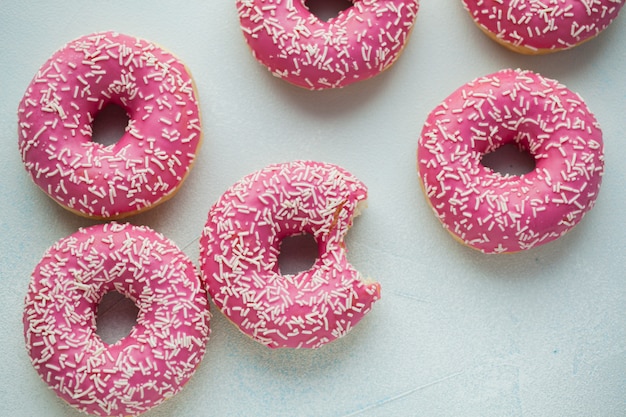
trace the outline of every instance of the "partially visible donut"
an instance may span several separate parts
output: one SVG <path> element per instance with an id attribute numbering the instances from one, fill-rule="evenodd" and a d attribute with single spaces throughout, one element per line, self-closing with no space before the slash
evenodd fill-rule
<path id="1" fill-rule="evenodd" d="M 371 78 L 392 65 L 403 50 L 415 21 L 418 10 L 418 0 L 353 0 L 353 5 L 328 21 L 322 21 L 308 10 L 304 0 L 237 0 L 237 7 L 242 30 L 255 58 L 269 69 L 272 74 L 293 84 L 311 90 L 317 90 L 347 86 L 357 81 Z"/>
<path id="2" fill-rule="evenodd" d="M 203 357 L 210 330 L 207 294 L 191 261 L 170 241 L 146 227 L 123 225 L 114 222 L 83 229 L 59 241 L 47 251 L 33 272 L 27 295 L 23 319 L 27 351 L 37 372 L 56 394 L 74 407 L 86 413 L 103 416 L 136 416 L 174 396 L 190 378 Z M 106 344 L 96 333 L 96 310 L 104 294 L 111 291 L 118 291 L 134 302 L 138 308 L 137 322 L 128 336 L 113 344 Z"/>
<path id="3" fill-rule="evenodd" d="M 35 183 L 59 204 L 73 212 L 87 217 L 113 219 L 132 215 L 162 202 L 173 196 L 192 166 L 201 138 L 200 117 L 194 84 L 184 64 L 168 52 L 148 41 L 112 32 L 102 32 L 81 37 L 70 42 L 52 55 L 35 75 L 19 105 L 18 113 L 19 131 L 19 149 L 25 166 Z M 92 141 L 93 122 L 98 112 L 111 103 L 123 108 L 130 119 L 123 137 L 115 144 L 107 146 Z"/>
<path id="4" fill-rule="evenodd" d="M 505 0 L 501 1 L 491 0 L 462 0 L 464 6 L 479 27 L 493 40 L 514 51 L 525 54 L 544 54 L 572 48 L 598 35 L 615 19 L 626 0 Z"/>
<path id="5" fill-rule="evenodd" d="M 215 304 L 242 332 L 270 348 L 317 348 L 344 335 L 360 321 L 380 296 L 380 284 L 364 280 L 361 274 L 347 261 L 344 237 L 367 196 L 367 189 L 361 182 L 340 167 L 330 164 L 308 161 L 297 161 L 290 163 L 271 165 L 240 180 L 224 193 L 210 210 L 200 242 L 200 263 L 201 275 Z M 282 240 L 287 237 L 304 233 L 312 235 L 316 241 L 319 249 L 319 256 L 310 269 L 293 275 L 282 275 L 279 269 L 278 257 Z"/>
<path id="6" fill-rule="evenodd" d="M 516 252 L 545 244 L 558 238 L 575 226 L 594 205 L 600 189 L 604 166 L 603 141 L 601 131 L 597 121 L 580 96 L 559 83 L 529 71 L 504 70 L 477 79 L 457 89 L 429 114 L 418 142 L 417 161 L 420 180 L 429 202 L 436 215 L 450 233 L 465 244 L 486 253 Z M 510 142 L 534 156 L 535 170 L 523 175 L 503 175 L 480 164 L 482 156 Z"/>

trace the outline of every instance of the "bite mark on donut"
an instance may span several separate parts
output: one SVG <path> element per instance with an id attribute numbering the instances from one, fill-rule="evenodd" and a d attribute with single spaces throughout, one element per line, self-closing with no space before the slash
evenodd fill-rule
<path id="1" fill-rule="evenodd" d="M 380 295 L 380 286 L 366 281 L 347 260 L 344 239 L 359 201 L 366 199 L 367 191 L 364 185 L 349 173 L 334 165 L 311 161 L 296 161 L 291 163 L 272 165 L 245 177 L 227 190 L 211 209 L 200 242 L 200 270 L 215 304 L 245 334 L 271 348 L 317 348 L 346 334 L 371 308 Z M 319 256 L 312 269 L 291 275 L 280 275 L 276 264 L 282 237 L 303 232 L 313 235 L 319 247 Z M 242 236 L 237 242 L 232 239 L 234 232 Z"/>
<path id="2" fill-rule="evenodd" d="M 334 212 L 332 224 L 331 222 L 330 227 L 331 232 L 336 226 L 339 220 L 340 213 L 346 203 L 347 202 L 341 202 L 337 207 Z M 346 242 L 341 242 L 344 243 Z"/>

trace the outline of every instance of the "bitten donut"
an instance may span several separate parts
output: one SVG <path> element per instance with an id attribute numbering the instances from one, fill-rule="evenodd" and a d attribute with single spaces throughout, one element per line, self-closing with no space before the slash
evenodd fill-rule
<path id="1" fill-rule="evenodd" d="M 322 21 L 309 11 L 304 0 L 238 0 L 237 5 L 240 22 L 246 40 L 256 59 L 264 65 L 276 76 L 303 88 L 314 90 L 342 87 L 375 76 L 393 64 L 403 50 L 415 21 L 418 10 L 418 0 L 353 0 L 353 5 L 327 21 Z"/>
<path id="2" fill-rule="evenodd" d="M 525 54 L 544 54 L 572 48 L 598 35 L 616 18 L 626 0 L 506 0 L 502 1 L 490 0 L 462 0 L 464 6 L 481 30 L 494 40 L 513 51 Z"/>
<path id="3" fill-rule="evenodd" d="M 77 409 L 90 414 L 104 416 L 136 416 L 174 396 L 191 377 L 203 356 L 210 331 L 207 295 L 191 261 L 170 241 L 147 227 L 124 225 L 114 222 L 83 229 L 59 241 L 47 251 L 33 272 L 27 295 L 23 319 L 27 351 L 37 372 L 56 394 Z M 137 322 L 128 336 L 112 344 L 104 343 L 96 333 L 96 310 L 104 294 L 111 291 L 119 292 L 134 302 L 138 308 Z"/>
<path id="4" fill-rule="evenodd" d="M 380 284 L 364 279 L 347 260 L 343 238 L 367 196 L 367 189 L 360 181 L 341 168 L 334 165 L 308 161 L 296 161 L 291 163 L 271 165 L 245 177 L 228 189 L 212 207 L 200 241 L 200 265 L 201 275 L 215 304 L 243 333 L 271 348 L 317 348 L 344 335 L 360 321 L 380 296 Z M 303 233 L 312 234 L 319 248 L 319 255 L 311 269 L 295 274 L 281 275 L 278 260 L 282 238 Z"/>
<path id="5" fill-rule="evenodd" d="M 18 109 L 19 135 L 19 148 L 24 165 L 36 184 L 59 204 L 75 213 L 88 217 L 114 219 L 134 214 L 160 203 L 173 196 L 192 166 L 201 138 L 199 109 L 192 79 L 185 66 L 172 55 L 150 42 L 114 32 L 103 32 L 88 35 L 72 41 L 55 53 L 40 69 L 28 87 Z M 117 105 L 125 110 L 129 118 L 125 133 L 117 143 L 107 146 L 92 141 L 93 121 L 99 111 L 109 104 Z"/>
<path id="6" fill-rule="evenodd" d="M 423 188 L 433 210 L 446 229 L 462 242 L 485 253 L 515 252 L 538 246 L 557 239 L 577 224 L 594 205 L 600 188 L 604 164 L 602 133 L 597 121 L 581 97 L 557 82 L 529 71 L 504 70 L 477 79 L 459 88 L 429 114 L 419 139 L 417 155 L 419 175 Z M 503 175 L 482 165 L 481 157 L 505 144 L 514 144 L 534 157 L 535 169 L 522 175 Z"/>

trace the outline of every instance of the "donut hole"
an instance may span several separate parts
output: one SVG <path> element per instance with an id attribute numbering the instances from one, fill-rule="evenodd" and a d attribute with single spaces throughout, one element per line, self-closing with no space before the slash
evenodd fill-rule
<path id="1" fill-rule="evenodd" d="M 126 337 L 137 323 L 137 318 L 139 311 L 135 303 L 117 291 L 110 291 L 104 295 L 98 307 L 96 322 L 96 333 L 106 344 L 113 344 Z"/>
<path id="2" fill-rule="evenodd" d="M 495 172 L 505 176 L 520 176 L 532 172 L 535 168 L 535 158 L 526 150 L 521 148 L 513 143 L 507 143 L 484 155 L 481 160 L 481 164 Z"/>
<path id="3" fill-rule="evenodd" d="M 104 146 L 111 146 L 118 142 L 124 134 L 130 119 L 125 110 L 117 104 L 110 103 L 96 114 L 92 126 L 92 141 L 100 144 Z"/>
<path id="4" fill-rule="evenodd" d="M 349 8 L 354 4 L 349 0 L 306 0 L 305 4 L 309 11 L 321 21 L 327 21 L 337 17 L 339 13 Z"/>
<path id="5" fill-rule="evenodd" d="M 319 252 L 318 245 L 314 238 L 311 234 L 306 233 L 304 234 L 289 236 L 283 239 L 280 244 L 280 252 L 278 257 L 279 273 L 282 275 L 294 275 L 312 268 L 318 258 Z"/>

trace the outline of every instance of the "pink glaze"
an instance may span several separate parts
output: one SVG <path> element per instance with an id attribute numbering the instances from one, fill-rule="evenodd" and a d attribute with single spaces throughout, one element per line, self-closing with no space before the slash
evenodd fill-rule
<path id="1" fill-rule="evenodd" d="M 596 120 L 580 97 L 559 83 L 529 71 L 504 70 L 470 82 L 457 90 L 431 112 L 424 126 L 418 145 L 417 157 L 420 179 L 434 212 L 448 230 L 466 244 L 486 253 L 514 252 L 531 248 L 555 240 L 576 225 L 593 206 L 599 191 L 604 165 L 602 134 Z M 481 165 L 482 156 L 507 143 L 514 143 L 535 158 L 535 170 L 520 176 L 503 175 Z"/>
<path id="2" fill-rule="evenodd" d="M 43 380 L 63 399 L 76 408 L 86 413 L 103 416 L 135 416 L 174 396 L 190 378 L 203 356 L 210 331 L 207 294 L 190 260 L 170 241 L 146 227 L 109 223 L 80 230 L 72 235 L 60 240 L 48 250 L 33 272 L 28 291 L 23 319 L 27 349 L 33 365 Z M 118 291 L 134 302 L 139 310 L 136 324 L 128 336 L 113 344 L 104 343 L 96 333 L 96 310 L 104 294 L 110 291 Z"/>
<path id="3" fill-rule="evenodd" d="M 532 50 L 555 51 L 571 48 L 599 34 L 616 18 L 626 0 L 505 0 L 501 1 L 489 0 L 462 0 L 465 7 L 479 26 L 484 30 L 492 34 L 499 40 L 516 47 L 523 47 Z"/>
<path id="4" fill-rule="evenodd" d="M 301 87 L 313 90 L 342 87 L 360 80 L 371 78 L 390 66 L 400 54 L 412 29 L 418 10 L 418 0 L 353 0 L 353 5 L 328 21 L 322 21 L 309 11 L 304 0 L 236 0 L 241 25 L 244 35 L 256 58 L 276 76 Z"/>
<path id="5" fill-rule="evenodd" d="M 360 274 L 348 263 L 343 239 L 358 212 L 358 206 L 367 198 L 367 189 L 360 181 L 341 168 L 330 164 L 306 161 L 272 165 L 245 177 L 230 188 L 211 209 L 200 242 L 201 275 L 215 304 L 242 332 L 268 347 L 317 348 L 344 335 L 358 323 L 380 297 L 379 283 L 364 282 Z M 282 238 L 303 233 L 311 234 L 319 246 L 319 255 L 312 268 L 294 275 L 281 275 L 277 264 Z"/>
<path id="6" fill-rule="evenodd" d="M 19 147 L 25 167 L 39 187 L 61 205 L 79 214 L 97 218 L 120 218 L 140 211 L 169 198 L 184 179 L 192 164 L 201 139 L 199 110 L 192 80 L 184 65 L 172 55 L 147 41 L 111 32 L 104 32 L 85 36 L 70 42 L 52 56 L 40 69 L 29 86 L 19 106 Z M 106 146 L 92 141 L 92 124 L 97 113 L 110 102 L 121 106 L 130 118 L 125 134 L 116 144 Z"/>

